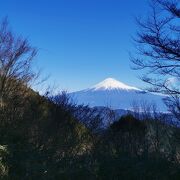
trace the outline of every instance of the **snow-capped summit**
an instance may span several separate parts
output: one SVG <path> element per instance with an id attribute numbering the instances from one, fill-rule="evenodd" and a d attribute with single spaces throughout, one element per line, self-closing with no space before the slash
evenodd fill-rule
<path id="1" fill-rule="evenodd" d="M 89 89 L 98 90 L 111 90 L 115 89 L 119 90 L 117 89 L 130 90 L 141 90 L 135 87 L 129 86 L 121 82 L 116 80 L 117 79 L 109 78 L 108 78 L 103 81 L 99 83 L 91 88 Z"/>
<path id="2" fill-rule="evenodd" d="M 81 104 L 88 105 L 91 107 L 99 106 L 110 107 L 113 109 L 123 109 L 127 110 L 128 109 L 132 109 L 132 104 L 141 102 L 145 102 L 149 104 L 156 104 L 160 111 L 165 111 L 166 108 L 162 100 L 164 97 L 161 95 L 151 93 L 147 92 L 144 91 L 135 87 L 130 86 L 116 80 L 112 78 L 107 78 L 105 80 L 90 88 L 76 92 L 70 93 L 70 95 L 74 100 L 77 104 Z"/>

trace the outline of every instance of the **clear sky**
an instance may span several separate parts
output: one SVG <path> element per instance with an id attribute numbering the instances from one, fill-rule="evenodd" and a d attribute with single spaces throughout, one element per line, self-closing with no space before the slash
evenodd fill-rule
<path id="1" fill-rule="evenodd" d="M 7 16 L 14 32 L 21 34 L 29 39 L 32 45 L 38 47 L 39 53 L 36 58 L 38 67 L 42 69 L 44 75 L 50 75 L 50 77 L 46 83 L 62 89 L 71 91 L 86 88 L 108 77 L 112 77 L 133 86 L 142 87 L 143 83 L 138 78 L 138 73 L 130 69 L 129 52 L 133 52 L 134 49 L 131 37 L 136 33 L 137 27 L 134 21 L 134 16 L 145 16 L 148 10 L 148 2 L 145 0 L 7 0 L 1 1 L 0 10 L 0 18 Z"/>

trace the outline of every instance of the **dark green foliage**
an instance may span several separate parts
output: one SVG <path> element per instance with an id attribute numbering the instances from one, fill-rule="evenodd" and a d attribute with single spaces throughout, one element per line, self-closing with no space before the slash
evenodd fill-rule
<path id="1" fill-rule="evenodd" d="M 9 101 L 8 106 L 4 106 L 1 110 L 0 137 L 0 144 L 3 145 L 0 151 L 0 171 L 2 179 L 95 179 L 170 179 L 179 179 L 180 175 L 179 162 L 177 156 L 179 152 L 179 142 L 177 139 L 180 129 L 171 127 L 159 121 L 153 120 L 141 121 L 135 118 L 131 115 L 124 116 L 114 123 L 108 128 L 103 130 L 100 127 L 98 131 L 91 130 L 90 121 L 87 117 L 91 117 L 92 123 L 97 119 L 97 112 L 92 111 L 86 107 L 84 108 L 85 112 L 83 112 L 83 108 L 72 104 L 62 95 L 55 99 L 41 96 L 29 89 L 29 93 L 25 96 L 20 96 L 13 100 Z M 85 119 L 88 120 L 89 127 L 82 124 L 81 116 L 86 125 Z M 91 113 L 86 117 L 87 112 L 96 113 L 94 117 Z M 84 115 L 80 116 L 80 111 Z M 176 136 L 168 137 L 173 134 Z M 22 104 L 19 102 L 26 102 Z"/>
<path id="2" fill-rule="evenodd" d="M 145 179 L 149 180 L 153 179 L 160 179 L 167 180 L 171 178 L 172 179 L 176 179 L 178 180 L 180 176 L 180 168 L 178 168 L 174 165 L 163 159 L 160 159 L 157 161 L 152 158 L 149 159 L 129 158 L 127 156 L 123 156 L 113 157 L 107 156 L 109 157 L 103 157 L 99 166 L 98 176 L 102 179 L 109 179 L 134 180 Z"/>
<path id="3" fill-rule="evenodd" d="M 77 106 L 71 102 L 65 93 L 55 97 L 44 97 L 33 91 L 29 86 L 36 75 L 31 68 L 31 62 L 36 53 L 36 49 L 30 46 L 27 40 L 20 37 L 18 38 L 9 30 L 8 24 L 5 20 L 0 26 L 0 120 L 0 179 L 15 180 L 46 180 L 63 179 L 67 180 L 82 179 L 92 180 L 97 179 L 101 180 L 105 179 L 120 180 L 166 180 L 170 179 L 175 180 L 180 180 L 180 129 L 171 126 L 164 122 L 165 119 L 159 116 L 147 117 L 141 121 L 133 116 L 128 114 L 104 129 L 102 119 L 108 115 L 86 106 Z"/>

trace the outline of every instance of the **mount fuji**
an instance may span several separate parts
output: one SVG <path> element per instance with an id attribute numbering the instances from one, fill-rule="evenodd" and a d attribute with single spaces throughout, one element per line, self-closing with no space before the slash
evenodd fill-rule
<path id="1" fill-rule="evenodd" d="M 69 94 L 72 99 L 78 104 L 81 104 L 88 105 L 91 107 L 108 107 L 115 110 L 116 109 L 118 109 L 131 110 L 133 107 L 134 102 L 136 104 L 144 102 L 148 104 L 155 104 L 158 108 L 159 111 L 166 111 L 166 107 L 163 102 L 163 99 L 165 96 L 158 94 L 147 92 L 138 88 L 127 85 L 123 83 L 112 78 L 108 78 L 103 81 L 92 87 L 87 89 L 75 92 L 73 92 Z"/>

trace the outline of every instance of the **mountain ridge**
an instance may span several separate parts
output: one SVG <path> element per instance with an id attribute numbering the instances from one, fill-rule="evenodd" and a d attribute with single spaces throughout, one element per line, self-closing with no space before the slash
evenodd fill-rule
<path id="1" fill-rule="evenodd" d="M 99 83 L 95 85 L 88 89 L 100 90 L 100 89 L 104 90 L 102 89 L 107 90 L 117 89 L 130 90 L 141 90 L 139 89 L 138 88 L 127 85 L 126 84 L 116 80 L 117 79 L 110 78 L 108 78 Z"/>
<path id="2" fill-rule="evenodd" d="M 103 81 L 89 88 L 79 91 L 70 93 L 70 97 L 78 104 L 90 105 L 88 106 L 93 107 L 100 106 L 109 107 L 113 109 L 122 109 L 131 110 L 133 105 L 131 104 L 138 104 L 144 102 L 146 102 L 146 104 L 156 104 L 160 110 L 161 111 L 166 111 L 166 108 L 162 100 L 164 96 L 147 92 L 138 88 L 125 84 L 112 78 L 108 78 Z"/>

